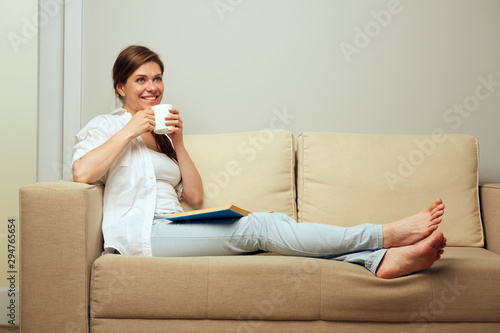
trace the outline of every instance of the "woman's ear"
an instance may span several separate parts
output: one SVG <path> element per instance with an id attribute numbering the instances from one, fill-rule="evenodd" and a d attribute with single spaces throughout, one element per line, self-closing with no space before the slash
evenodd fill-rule
<path id="1" fill-rule="evenodd" d="M 125 93 L 123 89 L 123 85 L 122 83 L 118 83 L 116 86 L 116 89 L 119 95 L 123 97 L 125 96 Z"/>

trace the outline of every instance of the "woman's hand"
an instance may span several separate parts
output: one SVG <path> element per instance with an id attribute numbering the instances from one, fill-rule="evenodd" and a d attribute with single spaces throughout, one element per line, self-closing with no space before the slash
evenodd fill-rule
<path id="1" fill-rule="evenodd" d="M 170 112 L 165 118 L 165 125 L 169 126 L 169 130 L 173 133 L 168 134 L 168 135 L 172 140 L 174 147 L 183 141 L 183 123 L 180 117 L 178 109 L 173 108 L 169 110 Z"/>
<path id="2" fill-rule="evenodd" d="M 75 182 L 92 183 L 98 180 L 108 171 L 112 164 L 127 145 L 134 139 L 143 134 L 154 130 L 155 123 L 154 112 L 151 110 L 142 110 L 136 112 L 125 126 L 102 145 L 88 152 L 73 164 L 73 178 Z"/>
<path id="3" fill-rule="evenodd" d="M 138 111 L 134 114 L 129 122 L 124 128 L 124 130 L 129 132 L 131 137 L 135 138 L 145 133 L 153 132 L 155 125 L 155 119 L 154 112 L 149 109 L 147 110 L 142 110 Z"/>

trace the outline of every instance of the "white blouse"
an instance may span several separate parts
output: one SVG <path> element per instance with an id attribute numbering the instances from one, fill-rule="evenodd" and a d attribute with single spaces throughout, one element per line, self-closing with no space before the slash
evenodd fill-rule
<path id="1" fill-rule="evenodd" d="M 149 149 L 141 138 L 137 137 L 125 148 L 102 179 L 105 184 L 103 202 L 103 223 L 102 227 L 104 239 L 104 250 L 118 250 L 121 254 L 130 255 L 152 256 L 151 249 L 151 229 L 157 202 L 157 182 L 152 157 L 153 151 Z M 90 151 L 100 146 L 126 125 L 133 116 L 124 109 L 117 109 L 110 114 L 97 116 L 88 123 L 76 136 L 76 141 L 73 151 L 73 163 Z M 180 204 L 167 207 L 173 211 L 182 211 Z M 179 182 L 177 199 L 178 203 L 181 184 Z M 169 193 L 170 198 L 174 199 L 172 193 Z"/>

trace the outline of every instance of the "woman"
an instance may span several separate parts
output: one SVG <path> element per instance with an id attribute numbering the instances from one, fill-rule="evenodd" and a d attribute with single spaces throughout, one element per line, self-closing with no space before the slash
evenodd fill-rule
<path id="1" fill-rule="evenodd" d="M 205 223 L 173 223 L 167 219 L 170 214 L 182 211 L 179 197 L 193 204 L 201 203 L 203 196 L 202 180 L 183 143 L 183 125 L 178 109 L 171 110 L 171 114 L 165 118 L 166 125 L 175 127 L 169 137 L 154 134 L 155 118 L 151 107 L 161 102 L 164 90 L 162 78 L 164 66 L 157 54 L 145 47 L 134 45 L 126 48 L 118 56 L 113 68 L 114 89 L 124 106 L 108 115 L 102 115 L 93 119 L 78 133 L 73 158 L 73 177 L 75 182 L 92 183 L 100 179 L 105 183 L 103 214 L 103 230 L 105 249 L 129 255 L 156 256 L 183 256 L 226 255 L 248 253 L 260 250 L 289 255 L 317 257 L 346 261 L 363 265 L 378 277 L 391 278 L 402 276 L 429 267 L 440 258 L 446 245 L 446 239 L 441 232 L 434 233 L 442 219 L 445 207 L 439 198 L 422 212 L 404 219 L 383 225 L 365 224 L 349 228 L 311 223 L 298 223 L 282 213 L 255 213 L 237 220 Z"/>

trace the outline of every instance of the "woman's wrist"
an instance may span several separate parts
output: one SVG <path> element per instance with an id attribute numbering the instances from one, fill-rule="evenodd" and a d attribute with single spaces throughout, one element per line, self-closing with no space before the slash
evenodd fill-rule
<path id="1" fill-rule="evenodd" d="M 120 140 L 123 140 L 128 143 L 132 141 L 134 139 L 139 136 L 133 131 L 126 126 L 126 127 L 123 128 L 115 134 Z"/>
<path id="2" fill-rule="evenodd" d="M 178 140 L 172 140 L 172 145 L 173 143 L 174 148 L 176 151 L 177 153 L 180 150 L 185 150 L 185 148 L 184 143 L 182 139 Z"/>

